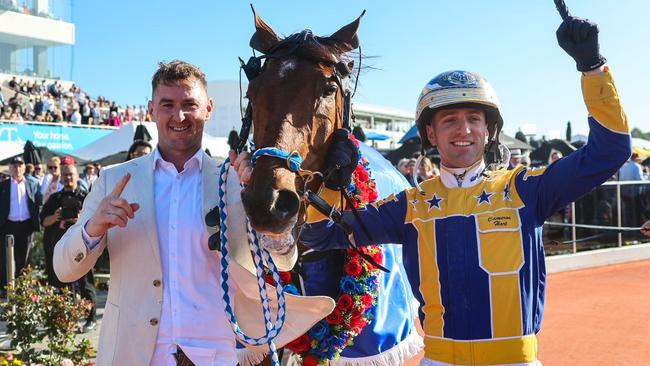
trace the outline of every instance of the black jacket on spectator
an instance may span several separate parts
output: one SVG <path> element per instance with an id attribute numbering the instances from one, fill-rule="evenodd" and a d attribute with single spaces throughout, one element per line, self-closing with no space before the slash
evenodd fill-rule
<path id="1" fill-rule="evenodd" d="M 32 230 L 37 232 L 40 228 L 39 213 L 39 209 L 42 202 L 42 197 L 39 188 L 38 183 L 32 180 L 25 178 L 25 186 L 28 202 L 28 208 L 30 215 L 30 221 L 32 225 Z M 7 222 L 10 210 L 11 186 L 12 177 L 0 183 L 0 228 Z"/>
<path id="2" fill-rule="evenodd" d="M 54 272 L 52 262 L 54 247 L 59 240 L 73 223 L 59 221 L 50 226 L 44 226 L 43 238 L 44 252 L 45 250 L 46 271 L 48 278 L 48 282 L 55 287 L 62 287 L 66 285 L 60 282 Z M 41 211 L 40 216 L 41 224 L 46 217 L 55 213 L 59 207 L 63 207 L 63 200 L 71 201 L 76 203 L 75 207 L 67 207 L 67 209 L 78 212 L 80 211 L 87 192 L 79 186 L 74 192 L 64 190 L 53 193 L 44 205 Z"/>

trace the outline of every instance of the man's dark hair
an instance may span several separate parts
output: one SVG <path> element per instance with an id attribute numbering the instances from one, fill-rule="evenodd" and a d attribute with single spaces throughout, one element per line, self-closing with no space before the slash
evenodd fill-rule
<path id="1" fill-rule="evenodd" d="M 162 84 L 169 85 L 182 81 L 193 80 L 199 81 L 207 92 L 207 82 L 204 73 L 197 67 L 189 63 L 179 60 L 174 60 L 168 63 L 160 62 L 158 69 L 152 77 L 152 99 L 157 87 Z"/>

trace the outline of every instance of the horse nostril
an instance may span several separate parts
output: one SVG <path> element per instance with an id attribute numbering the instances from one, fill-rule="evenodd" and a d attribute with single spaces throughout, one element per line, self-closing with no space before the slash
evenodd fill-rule
<path id="1" fill-rule="evenodd" d="M 283 189 L 278 191 L 278 195 L 273 207 L 274 214 L 278 216 L 282 219 L 287 219 L 292 217 L 297 214 L 299 207 L 299 199 L 298 195 L 294 192 L 290 190 Z"/>

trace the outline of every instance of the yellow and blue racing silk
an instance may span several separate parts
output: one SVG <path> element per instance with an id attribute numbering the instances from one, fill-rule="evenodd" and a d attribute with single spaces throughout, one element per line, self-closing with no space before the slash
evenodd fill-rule
<path id="1" fill-rule="evenodd" d="M 449 365 L 479 365 L 532 364 L 538 359 L 536 333 L 540 330 L 543 312 L 546 278 L 542 232 L 543 222 L 555 212 L 609 179 L 630 156 L 631 148 L 626 116 L 621 106 L 610 73 L 607 69 L 603 74 L 583 76 L 583 94 L 589 113 L 590 132 L 588 142 L 584 147 L 545 168 L 525 168 L 490 172 L 474 186 L 448 188 L 439 178 L 422 183 L 423 193 L 413 188 L 376 202 L 360 212 L 361 221 L 369 228 L 376 243 L 403 243 L 403 261 L 411 287 L 420 304 L 419 315 L 425 334 L 425 358 Z M 318 250 L 344 247 L 347 234 L 313 209 L 308 209 L 308 222 L 300 237 L 306 245 Z M 345 219 L 353 227 L 353 239 L 357 245 L 371 244 L 355 217 L 345 213 Z M 331 203 L 337 202 L 337 193 L 325 189 L 321 195 Z"/>

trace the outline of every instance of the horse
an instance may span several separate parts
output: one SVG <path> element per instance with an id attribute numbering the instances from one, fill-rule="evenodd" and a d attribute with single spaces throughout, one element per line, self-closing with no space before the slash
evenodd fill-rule
<path id="1" fill-rule="evenodd" d="M 328 37 L 315 36 L 308 30 L 281 39 L 253 10 L 256 30 L 251 38 L 250 46 L 263 54 L 242 66 L 250 80 L 246 93 L 249 104 L 246 115 L 253 120 L 253 148 L 286 152 L 282 159 L 264 155 L 257 156 L 250 182 L 241 192 L 241 201 L 251 226 L 258 233 L 273 238 L 282 238 L 291 233 L 297 238 L 305 208 L 301 195 L 308 189 L 316 190 L 322 181 L 316 173 L 322 169 L 331 141 L 330 136 L 338 128 L 348 127 L 349 93 L 347 86 L 355 64 L 349 57 L 349 53 L 359 47 L 358 32 L 361 16 Z M 378 303 L 372 314 L 372 320 L 354 340 L 353 344 L 342 351 L 340 359 L 332 364 L 352 365 L 399 364 L 418 353 L 422 346 L 422 341 L 415 329 L 411 292 L 400 260 L 401 248 L 391 245 L 382 245 L 384 264 L 391 272 L 380 275 Z M 340 257 L 330 253 L 321 254 L 314 260 L 307 260 L 308 248 L 300 246 L 300 268 L 313 272 L 303 278 L 305 295 L 336 295 L 338 283 L 335 276 L 341 276 Z M 363 152 L 371 158 L 371 168 L 384 169 L 375 176 L 384 176 L 384 182 L 378 182 L 381 197 L 402 190 L 408 185 L 401 175 L 375 151 L 362 145 Z M 293 157 L 299 157 L 299 168 L 288 169 Z M 326 283 L 327 290 L 316 289 L 315 282 Z M 331 263 L 338 263 L 338 270 L 328 272 L 332 267 Z M 247 139 L 246 132 L 239 139 Z"/>

